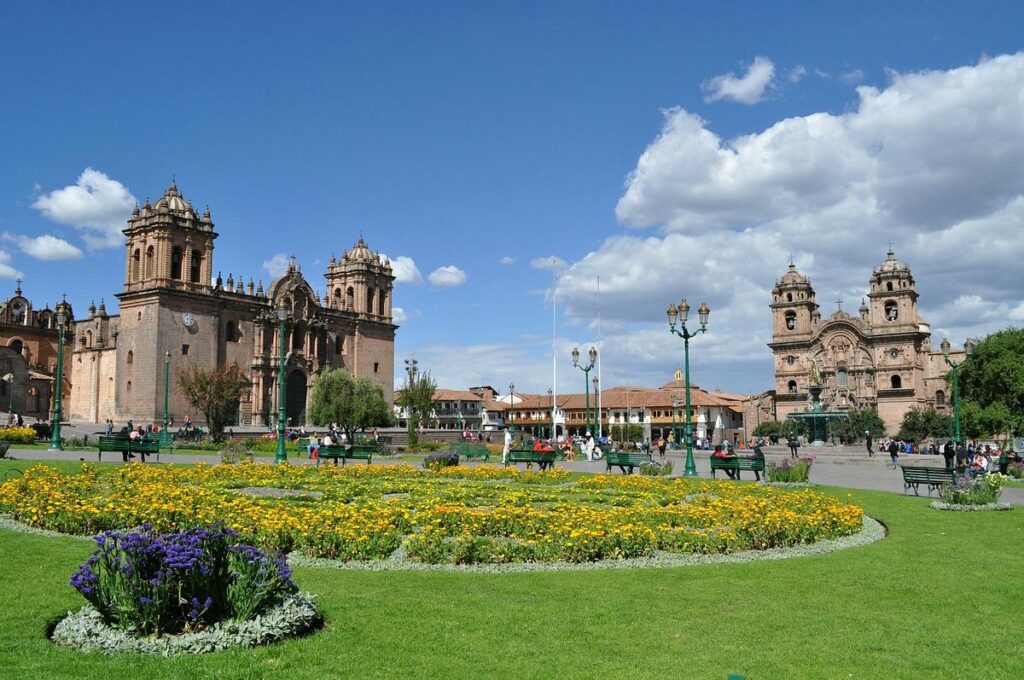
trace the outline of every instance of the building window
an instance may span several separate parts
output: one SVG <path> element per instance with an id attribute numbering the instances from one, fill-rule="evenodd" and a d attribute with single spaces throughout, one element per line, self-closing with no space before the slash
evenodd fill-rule
<path id="1" fill-rule="evenodd" d="M 884 307 L 886 320 L 891 321 L 897 320 L 898 316 L 898 307 L 895 301 L 890 300 L 885 303 Z"/>
<path id="2" fill-rule="evenodd" d="M 847 372 L 845 368 L 840 368 L 837 372 L 836 376 L 837 382 L 838 387 L 847 387 L 848 379 Z"/>
<path id="3" fill-rule="evenodd" d="M 140 274 L 140 258 L 141 254 L 139 249 L 135 249 L 132 255 L 131 270 L 131 281 L 138 281 Z"/>
<path id="4" fill-rule="evenodd" d="M 132 388 L 132 384 L 131 381 L 127 381 L 126 386 L 126 390 L 127 392 L 131 392 Z"/>
<path id="5" fill-rule="evenodd" d="M 785 313 L 785 325 L 787 330 L 795 330 L 796 326 L 796 316 L 795 312 L 789 311 Z"/>
<path id="6" fill-rule="evenodd" d="M 335 336 L 334 349 L 336 355 L 341 355 L 343 352 L 343 345 L 344 341 L 341 336 Z"/>
<path id="7" fill-rule="evenodd" d="M 352 287 L 348 287 L 346 291 L 346 309 L 353 311 L 354 309 L 354 290 Z"/>
<path id="8" fill-rule="evenodd" d="M 17 339 L 10 342 L 9 348 L 20 356 L 23 352 L 23 340 Z"/>
<path id="9" fill-rule="evenodd" d="M 227 342 L 236 342 L 238 338 L 236 327 L 234 321 L 228 321 L 226 325 L 225 338 Z"/>
<path id="10" fill-rule="evenodd" d="M 787 356 L 785 360 L 787 365 L 791 366 L 795 364 L 796 360 L 795 356 L 789 355 L 791 356 Z"/>
<path id="11" fill-rule="evenodd" d="M 374 307 L 375 291 L 372 287 L 367 290 L 366 312 L 370 314 L 374 313 Z"/>
<path id="12" fill-rule="evenodd" d="M 373 370 L 375 374 L 378 373 L 379 367 L 379 362 L 374 362 L 373 366 Z"/>
<path id="13" fill-rule="evenodd" d="M 153 277 L 154 250 L 154 246 L 149 246 L 146 251 L 144 273 L 145 278 L 149 279 Z"/>
<path id="14" fill-rule="evenodd" d="M 190 282 L 195 283 L 200 282 L 201 274 L 201 268 L 202 256 L 201 252 L 197 250 L 193 250 L 191 253 L 190 272 Z"/>
<path id="15" fill-rule="evenodd" d="M 182 344 L 181 349 L 181 355 L 186 356 L 189 354 L 189 345 L 187 344 Z"/>
<path id="16" fill-rule="evenodd" d="M 378 306 L 378 313 L 381 317 L 385 315 L 386 303 L 386 295 L 382 290 L 379 295 Z"/>
<path id="17" fill-rule="evenodd" d="M 886 290 L 889 291 L 893 291 L 893 286 L 892 282 L 887 282 L 886 285 Z"/>
<path id="18" fill-rule="evenodd" d="M 944 392 L 945 391 L 939 390 L 935 392 L 935 403 L 937 407 L 944 407 L 946 404 L 946 400 Z"/>
<path id="19" fill-rule="evenodd" d="M 126 357 L 126 363 L 129 365 L 133 364 L 134 359 L 134 355 L 133 351 L 129 350 Z"/>
<path id="20" fill-rule="evenodd" d="M 795 380 L 790 380 L 787 385 L 788 393 L 793 394 L 797 394 L 797 384 Z"/>
<path id="21" fill-rule="evenodd" d="M 181 247 L 174 247 L 172 251 L 171 260 L 171 278 L 179 280 L 182 279 L 182 265 L 183 255 Z"/>
<path id="22" fill-rule="evenodd" d="M 900 375 L 893 375 L 890 380 L 891 388 L 894 389 L 901 389 L 902 385 L 902 381 Z"/>

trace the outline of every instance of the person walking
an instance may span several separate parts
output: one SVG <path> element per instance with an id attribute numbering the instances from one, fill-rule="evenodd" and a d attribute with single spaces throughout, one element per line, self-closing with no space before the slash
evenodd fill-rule
<path id="1" fill-rule="evenodd" d="M 948 440 L 942 447 L 941 453 L 945 461 L 945 468 L 950 470 L 954 469 L 955 446 L 952 440 Z"/>
<path id="2" fill-rule="evenodd" d="M 507 465 L 507 462 L 512 443 L 512 435 L 510 430 L 506 428 L 504 435 L 504 440 L 502 452 L 502 463 Z"/>
<path id="3" fill-rule="evenodd" d="M 593 461 L 595 452 L 595 443 L 592 434 L 588 431 L 586 434 L 586 439 L 584 447 L 586 457 L 588 461 Z"/>
<path id="4" fill-rule="evenodd" d="M 873 440 L 870 431 L 865 431 L 865 438 L 866 448 L 869 458 L 874 457 L 873 444 Z"/>
<path id="5" fill-rule="evenodd" d="M 888 445 L 888 449 L 892 462 L 892 468 L 894 471 L 897 467 L 897 465 L 899 454 L 899 446 L 895 440 L 891 440 Z"/>
<path id="6" fill-rule="evenodd" d="M 789 448 L 792 460 L 798 458 L 798 453 L 799 441 L 795 435 L 790 435 L 787 439 L 787 444 Z"/>

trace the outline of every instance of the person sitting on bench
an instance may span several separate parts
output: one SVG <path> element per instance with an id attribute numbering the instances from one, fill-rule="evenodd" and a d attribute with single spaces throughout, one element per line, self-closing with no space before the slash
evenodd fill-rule
<path id="1" fill-rule="evenodd" d="M 735 460 L 736 456 L 725 453 L 721 444 L 716 444 L 714 450 L 713 457 L 728 460 Z M 735 470 L 725 469 L 724 471 L 730 479 L 735 479 Z"/>

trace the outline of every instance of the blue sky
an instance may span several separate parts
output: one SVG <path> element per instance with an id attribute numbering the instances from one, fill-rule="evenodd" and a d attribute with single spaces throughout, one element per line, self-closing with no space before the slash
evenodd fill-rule
<path id="1" fill-rule="evenodd" d="M 601 276 L 603 384 L 661 384 L 681 362 L 681 345 L 667 333 L 663 309 L 681 296 L 712 305 L 711 332 L 693 344 L 693 377 L 701 386 L 747 392 L 771 385 L 769 290 L 792 256 L 816 287 L 826 315 L 841 292 L 854 308 L 889 240 L 917 275 L 923 317 L 954 342 L 1024 320 L 1019 263 L 1024 252 L 1024 177 L 1019 169 L 1024 101 L 1024 8 L 1018 3 L 526 3 L 176 3 L 143 9 L 127 3 L 15 3 L 6 5 L 0 32 L 0 275 L 13 290 L 16 275 L 34 302 L 52 304 L 65 291 L 78 313 L 103 296 L 111 309 L 125 269 L 117 230 L 134 200 L 157 199 L 173 177 L 197 209 L 209 204 L 219 234 L 214 269 L 267 282 L 281 255 L 295 255 L 313 285 L 322 287 L 324 263 L 360 236 L 403 266 L 394 301 L 406 317 L 397 335 L 396 362 L 413 354 L 449 388 L 484 383 L 544 392 L 551 384 L 552 288 L 557 281 L 559 390 L 582 388 L 568 352 L 596 341 L 596 277 Z"/>

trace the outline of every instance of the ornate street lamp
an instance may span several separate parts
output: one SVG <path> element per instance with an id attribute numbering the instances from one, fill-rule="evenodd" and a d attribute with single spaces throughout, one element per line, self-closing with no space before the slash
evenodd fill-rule
<path id="1" fill-rule="evenodd" d="M 596 348 L 592 346 L 589 351 L 589 365 L 584 366 L 579 364 L 580 354 L 578 348 L 574 348 L 571 354 L 573 363 L 573 366 L 584 372 L 585 376 L 585 429 L 592 432 L 590 424 L 589 387 L 589 373 L 595 365 L 597 358 L 597 352 Z"/>
<path id="2" fill-rule="evenodd" d="M 277 432 L 278 436 L 277 447 L 274 460 L 275 463 L 287 463 L 287 455 L 285 447 L 285 424 L 286 420 L 285 401 L 286 397 L 285 378 L 286 341 L 285 336 L 286 326 L 290 313 L 284 298 L 281 298 L 276 309 L 276 313 L 279 324 L 279 368 L 278 372 L 279 388 L 279 403 Z"/>
<path id="3" fill-rule="evenodd" d="M 161 435 L 161 444 L 169 447 L 171 439 L 169 429 L 169 371 L 171 356 L 170 352 L 166 351 L 164 359 L 165 367 L 165 390 L 163 428 Z"/>
<path id="4" fill-rule="evenodd" d="M 13 385 L 14 377 L 13 373 L 6 373 L 1 379 L 8 384 L 9 396 L 9 413 L 13 413 Z"/>
<path id="5" fill-rule="evenodd" d="M 597 376 L 594 376 L 591 380 L 595 397 L 593 411 L 592 409 L 593 417 L 593 426 L 592 433 L 596 441 L 600 427 L 600 414 L 598 410 L 598 398 L 599 380 Z"/>
<path id="6" fill-rule="evenodd" d="M 960 415 L 960 410 L 958 388 L 958 368 L 964 361 L 956 362 L 949 358 L 951 345 L 948 339 L 943 339 L 940 345 L 945 361 L 953 370 L 953 392 L 954 408 L 955 440 L 957 444 L 961 443 Z M 967 339 L 964 343 L 965 356 L 969 358 L 973 351 L 975 343 L 971 339 Z"/>
<path id="7" fill-rule="evenodd" d="M 509 429 L 510 433 L 514 436 L 514 390 L 515 388 L 514 383 L 510 383 L 509 388 L 509 402 L 510 406 L 509 413 Z"/>
<path id="8" fill-rule="evenodd" d="M 689 369 L 689 340 L 698 334 L 706 332 L 706 328 L 710 311 L 706 302 L 702 302 L 698 310 L 700 326 L 697 330 L 691 333 L 687 328 L 686 324 L 690 307 L 684 297 L 678 306 L 670 305 L 667 311 L 670 332 L 684 339 L 685 415 L 685 431 L 687 455 L 684 472 L 684 476 L 697 476 L 692 447 L 693 445 L 691 411 L 691 399 Z"/>
<path id="9" fill-rule="evenodd" d="M 55 377 L 55 391 L 51 427 L 51 441 L 49 449 L 57 451 L 63 450 L 60 429 L 62 413 L 63 354 L 65 338 L 65 332 L 70 316 L 69 306 L 65 298 L 57 306 L 56 313 L 58 332 L 57 363 Z"/>

